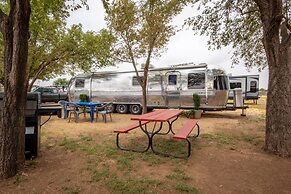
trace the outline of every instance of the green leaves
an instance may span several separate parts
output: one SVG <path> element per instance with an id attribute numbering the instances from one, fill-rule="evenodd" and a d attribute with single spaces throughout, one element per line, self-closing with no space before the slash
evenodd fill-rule
<path id="1" fill-rule="evenodd" d="M 29 78 L 32 84 L 37 79 L 49 79 L 66 73 L 73 75 L 77 71 L 89 71 L 93 69 L 113 64 L 113 60 L 111 57 L 112 45 L 116 40 L 108 30 L 102 30 L 98 33 L 92 32 L 83 32 L 81 25 L 76 25 L 69 27 L 66 26 L 66 20 L 69 16 L 69 10 L 72 9 L 74 10 L 86 5 L 86 0 L 33 0 L 31 3 L 30 31 L 29 50 L 28 65 L 29 63 Z M 1 36 L 0 41 L 2 43 L 3 39 Z M 3 53 L 3 48 L 1 48 L 0 52 Z M 1 6 L 7 5 L 7 3 L 2 5 Z"/>
<path id="2" fill-rule="evenodd" d="M 53 85 L 56 86 L 67 86 L 69 82 L 67 79 L 63 78 L 59 78 L 53 82 Z"/>
<path id="3" fill-rule="evenodd" d="M 143 57 L 147 57 L 152 55 L 158 56 L 163 50 L 168 42 L 170 37 L 175 34 L 176 30 L 170 23 L 175 15 L 179 14 L 182 10 L 183 6 L 186 1 L 170 0 L 142 0 L 138 1 L 126 0 L 109 1 L 103 0 L 104 7 L 106 10 L 106 20 L 109 28 L 117 39 L 117 43 L 114 48 L 116 53 L 121 61 L 127 61 L 131 62 L 135 65 L 136 60 Z"/>
<path id="4" fill-rule="evenodd" d="M 186 23 L 192 27 L 196 34 L 205 35 L 209 36 L 208 45 L 213 49 L 219 49 L 225 46 L 232 46 L 233 50 L 233 64 L 239 63 L 239 59 L 243 58 L 247 67 L 256 66 L 260 68 L 265 67 L 267 63 L 262 41 L 262 25 L 260 21 L 260 16 L 258 8 L 253 0 L 244 0 L 220 1 L 206 0 L 202 1 L 196 0 L 192 2 L 197 5 L 201 12 L 201 14 L 188 19 Z"/>

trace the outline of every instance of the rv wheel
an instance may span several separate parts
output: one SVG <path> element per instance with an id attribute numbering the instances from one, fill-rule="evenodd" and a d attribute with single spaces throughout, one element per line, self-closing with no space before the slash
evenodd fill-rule
<path id="1" fill-rule="evenodd" d="M 131 113 L 136 115 L 141 113 L 142 109 L 140 105 L 130 105 L 130 111 Z"/>
<path id="2" fill-rule="evenodd" d="M 116 107 L 116 111 L 121 114 L 126 114 L 128 111 L 128 106 L 123 104 L 118 105 Z"/>

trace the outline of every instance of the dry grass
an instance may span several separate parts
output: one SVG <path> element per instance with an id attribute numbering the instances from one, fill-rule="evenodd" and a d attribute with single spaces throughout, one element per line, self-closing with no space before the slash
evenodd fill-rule
<path id="1" fill-rule="evenodd" d="M 116 134 L 112 131 L 121 126 L 126 126 L 133 122 L 129 119 L 132 115 L 113 114 L 113 122 L 104 123 L 101 121 L 90 123 L 88 118 L 82 118 L 79 123 L 68 123 L 65 119 L 52 118 L 41 130 L 41 155 L 35 160 L 27 162 L 27 167 L 15 177 L 4 181 L 0 183 L 0 193 L 291 193 L 290 179 L 291 163 L 290 159 L 284 159 L 264 153 L 262 149 L 264 142 L 265 98 L 261 98 L 258 105 L 252 105 L 247 111 L 247 117 L 241 117 L 239 111 L 231 112 L 218 112 L 205 114 L 199 121 L 201 128 L 201 136 L 192 142 L 192 154 L 190 158 L 185 160 L 159 156 L 150 152 L 144 153 L 125 152 L 117 149 L 115 143 Z M 171 153 L 183 153 L 187 150 L 185 142 L 173 141 L 170 136 L 162 136 L 155 139 L 155 146 L 161 151 Z M 147 140 L 141 131 L 137 130 L 121 138 L 123 145 L 136 147 L 145 145 Z M 186 118 L 181 117 L 174 124 L 174 130 L 179 129 Z"/>

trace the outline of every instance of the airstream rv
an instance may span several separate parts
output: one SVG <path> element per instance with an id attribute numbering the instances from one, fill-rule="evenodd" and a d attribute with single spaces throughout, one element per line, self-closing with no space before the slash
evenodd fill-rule
<path id="1" fill-rule="evenodd" d="M 150 69 L 148 77 L 147 100 L 148 109 L 159 108 L 179 108 L 188 109 L 193 108 L 193 93 L 199 94 L 201 98 L 201 104 L 200 108 L 204 110 L 224 110 L 227 104 L 229 89 L 228 77 L 222 69 L 209 69 L 206 64 L 202 64 L 196 65 L 192 63 L 188 63 L 167 67 Z M 113 102 L 115 111 L 119 113 L 125 113 L 130 112 L 133 114 L 137 114 L 141 113 L 142 107 L 142 91 L 134 71 L 127 71 L 125 72 L 102 72 L 79 75 L 70 80 L 68 91 L 69 99 L 72 101 L 79 101 L 79 95 L 83 93 L 87 94 L 90 101 Z M 140 70 L 139 74 L 143 74 L 143 70 Z"/>
<path id="2" fill-rule="evenodd" d="M 259 97 L 259 75 L 242 75 L 240 76 L 229 76 L 230 88 L 229 98 L 232 99 L 233 97 L 233 89 L 239 88 L 241 89 L 243 94 L 243 98 L 246 100 L 257 100 Z"/>

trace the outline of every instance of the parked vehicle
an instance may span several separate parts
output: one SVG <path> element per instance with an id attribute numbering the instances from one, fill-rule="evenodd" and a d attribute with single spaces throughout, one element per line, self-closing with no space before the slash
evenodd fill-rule
<path id="1" fill-rule="evenodd" d="M 68 96 L 66 92 L 61 92 L 58 88 L 54 87 L 38 87 L 34 89 L 33 92 L 39 92 L 41 96 L 41 101 L 42 103 L 47 102 L 59 102 L 61 100 L 67 100 L 68 98 Z"/>
<path id="2" fill-rule="evenodd" d="M 151 109 L 156 108 L 181 108 L 188 109 L 193 108 L 193 93 L 197 93 L 201 98 L 201 104 L 200 109 L 209 110 L 223 110 L 227 104 L 229 88 L 228 78 L 225 73 L 225 72 L 219 69 L 208 69 L 206 64 L 202 64 L 196 65 L 192 63 L 182 64 L 169 67 L 155 68 L 149 70 L 148 81 L 147 108 Z M 120 113 L 126 113 L 129 111 L 133 114 L 139 114 L 142 110 L 142 91 L 134 71 L 127 71 L 125 72 L 103 72 L 79 75 L 71 79 L 68 88 L 68 96 L 71 101 L 76 101 L 81 93 L 87 94 L 91 101 L 113 102 L 113 109 Z M 142 74 L 143 70 L 140 70 L 139 74 Z"/>
<path id="3" fill-rule="evenodd" d="M 229 76 L 230 88 L 229 98 L 232 99 L 233 99 L 233 89 L 239 88 L 242 89 L 243 98 L 246 100 L 257 100 L 259 97 L 259 75 L 243 75 L 239 76 Z"/>

